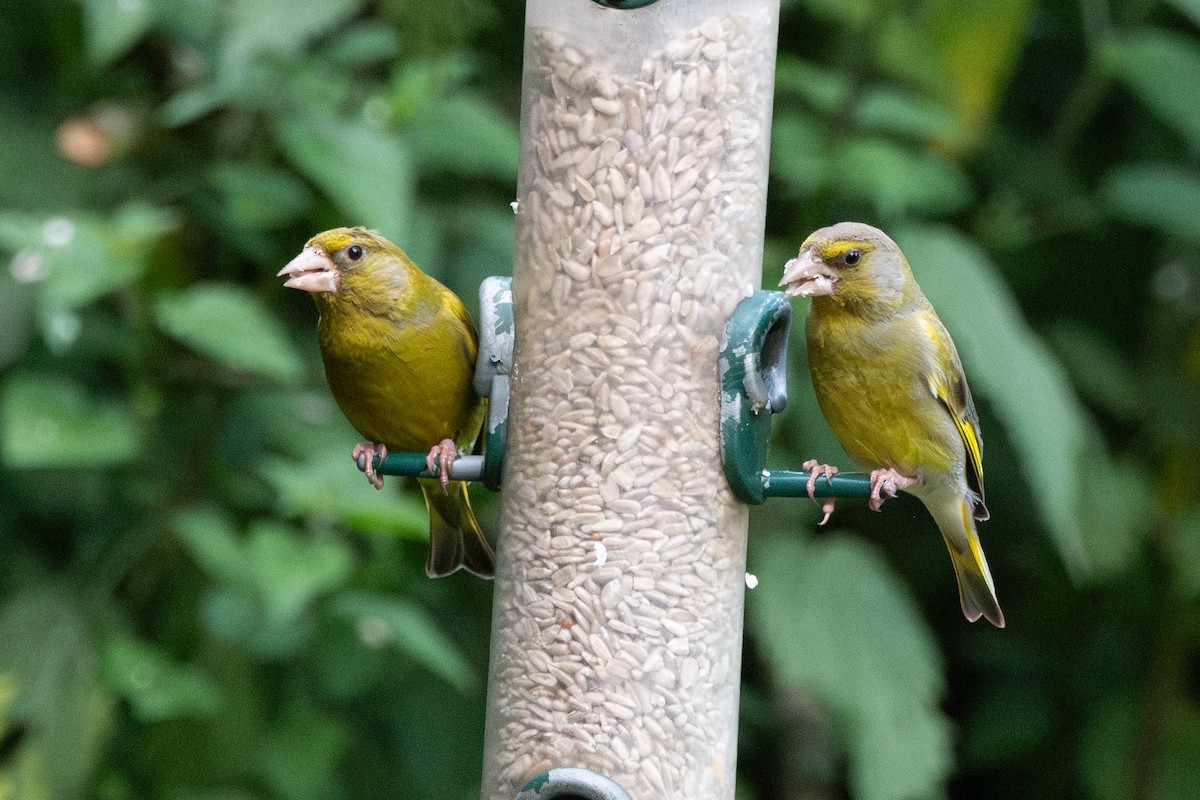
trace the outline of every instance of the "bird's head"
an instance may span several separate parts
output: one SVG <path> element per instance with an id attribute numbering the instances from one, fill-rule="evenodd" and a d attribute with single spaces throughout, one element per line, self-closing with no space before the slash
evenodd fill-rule
<path id="1" fill-rule="evenodd" d="M 278 272 L 277 276 L 288 276 L 284 286 L 310 292 L 318 299 L 325 298 L 347 291 L 348 287 L 368 281 L 381 267 L 394 260 L 386 257 L 399 254 L 403 262 L 408 260 L 396 246 L 375 232 L 362 227 L 330 229 L 313 237 L 306 244 L 301 252 Z"/>
<path id="2" fill-rule="evenodd" d="M 815 231 L 804 241 L 796 257 L 786 263 L 781 283 L 788 297 L 828 298 L 831 302 L 845 306 L 896 306 L 902 304 L 915 286 L 909 266 L 898 246 L 883 231 L 862 223 L 844 222 Z"/>

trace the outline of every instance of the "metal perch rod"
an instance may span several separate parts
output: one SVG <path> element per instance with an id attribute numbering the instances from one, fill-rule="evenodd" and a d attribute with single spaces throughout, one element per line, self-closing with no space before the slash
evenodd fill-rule
<path id="1" fill-rule="evenodd" d="M 430 472 L 426 467 L 426 454 L 414 452 L 390 452 L 385 459 L 374 458 L 375 471 L 384 475 L 431 478 L 439 476 L 437 471 Z M 453 480 L 475 481 L 480 479 L 483 471 L 484 456 L 466 455 L 457 457 L 451 466 L 449 477 Z"/>
<path id="2" fill-rule="evenodd" d="M 838 473 L 828 479 L 823 475 L 818 476 L 814 489 L 814 496 L 818 498 L 864 498 L 870 495 L 870 481 L 868 475 L 861 473 Z M 765 497 L 780 497 L 795 498 L 808 496 L 807 487 L 810 473 L 780 470 L 778 471 L 765 471 L 763 475 L 763 492 Z"/>

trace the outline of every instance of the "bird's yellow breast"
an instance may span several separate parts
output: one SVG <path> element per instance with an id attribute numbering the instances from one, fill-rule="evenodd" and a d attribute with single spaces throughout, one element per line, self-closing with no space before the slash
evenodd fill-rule
<path id="1" fill-rule="evenodd" d="M 396 450 L 426 450 L 446 437 L 464 445 L 477 434 L 479 400 L 471 385 L 477 344 L 475 332 L 460 314 L 446 304 L 435 302 L 404 316 L 379 316 L 355 307 L 336 304 L 323 310 L 318 330 L 319 342 L 328 382 L 337 403 L 360 434 Z"/>
<path id="2" fill-rule="evenodd" d="M 927 378 L 931 357 L 921 337 L 915 337 L 902 326 L 918 323 L 901 315 L 883 320 L 866 320 L 835 308 L 819 311 L 811 309 L 807 324 L 808 355 L 814 391 L 824 416 L 848 454 L 865 470 L 887 467 L 917 478 L 928 472 L 943 472 L 963 460 L 961 441 L 949 415 L 930 390 Z"/>

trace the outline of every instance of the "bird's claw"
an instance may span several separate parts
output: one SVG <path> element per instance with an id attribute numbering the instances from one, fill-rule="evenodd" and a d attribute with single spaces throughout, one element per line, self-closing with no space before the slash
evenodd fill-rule
<path id="1" fill-rule="evenodd" d="M 376 471 L 374 460 L 377 454 L 381 462 L 387 455 L 387 448 L 383 443 L 359 442 L 353 449 L 352 456 L 358 468 L 365 473 L 369 483 L 376 489 L 382 489 L 384 482 L 383 476 Z"/>
<path id="2" fill-rule="evenodd" d="M 869 508 L 874 511 L 880 511 L 885 500 L 891 497 L 895 497 L 898 490 L 906 489 L 916 484 L 918 480 L 903 475 L 890 468 L 873 470 L 870 475 L 870 493 Z"/>
<path id="3" fill-rule="evenodd" d="M 449 488 L 451 466 L 458 455 L 457 448 L 454 442 L 448 439 L 444 439 L 432 448 L 426 458 L 426 466 L 428 471 L 437 475 L 444 492 Z"/>
<path id="4" fill-rule="evenodd" d="M 832 486 L 832 476 L 838 473 L 838 468 L 828 464 L 822 464 L 814 458 L 802 463 L 802 470 L 809 472 L 809 477 L 806 484 L 808 495 L 813 501 L 817 502 L 815 495 L 816 482 L 819 475 L 823 474 L 827 482 Z M 823 526 L 828 522 L 835 508 L 835 497 L 828 497 L 820 504 L 823 516 L 818 525 Z"/>

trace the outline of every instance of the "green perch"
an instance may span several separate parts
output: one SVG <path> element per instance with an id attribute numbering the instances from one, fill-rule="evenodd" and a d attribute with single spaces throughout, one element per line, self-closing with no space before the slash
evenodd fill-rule
<path id="1" fill-rule="evenodd" d="M 814 485 L 814 498 L 867 498 L 870 494 L 870 477 L 864 473 L 838 473 L 827 479 L 824 475 L 819 475 Z M 807 488 L 810 473 L 784 470 L 774 471 L 767 470 L 762 473 L 762 493 L 764 497 L 808 497 Z"/>

